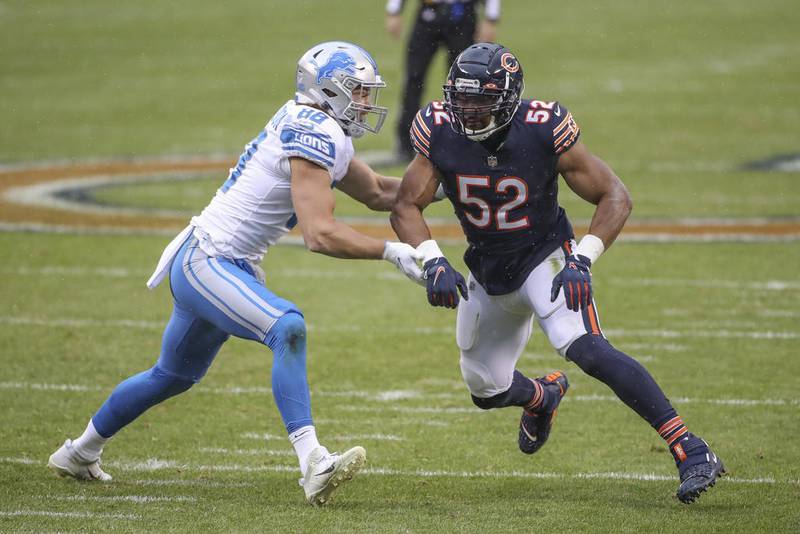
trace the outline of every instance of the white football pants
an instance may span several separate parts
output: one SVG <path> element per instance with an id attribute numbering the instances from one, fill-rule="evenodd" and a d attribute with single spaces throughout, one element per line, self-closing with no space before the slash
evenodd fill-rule
<path id="1" fill-rule="evenodd" d="M 554 302 L 549 301 L 553 279 L 565 266 L 565 249 L 560 247 L 539 264 L 531 273 L 521 287 L 514 292 L 498 296 L 488 295 L 470 273 L 468 281 L 469 300 L 460 299 L 457 315 L 456 341 L 461 351 L 460 364 L 463 377 L 472 395 L 485 398 L 507 391 L 511 385 L 514 369 L 532 333 L 532 319 L 536 320 L 553 347 L 563 356 L 573 341 L 588 333 L 602 335 L 594 302 L 585 310 L 574 312 L 567 308 L 562 289 Z"/>

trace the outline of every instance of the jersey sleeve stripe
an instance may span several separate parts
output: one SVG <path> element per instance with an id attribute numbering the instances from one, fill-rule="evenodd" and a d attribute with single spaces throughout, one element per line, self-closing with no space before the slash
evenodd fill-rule
<path id="1" fill-rule="evenodd" d="M 571 113 L 567 113 L 567 114 L 560 124 L 555 128 L 554 128 L 553 132 L 554 136 L 559 134 L 569 123 L 572 118 L 572 114 Z"/>
<path id="2" fill-rule="evenodd" d="M 427 125 L 425 124 L 421 111 L 418 111 L 418 112 L 415 118 L 415 122 L 417 122 L 420 126 L 423 132 L 429 137 L 431 133 L 431 132 Z"/>
<path id="3" fill-rule="evenodd" d="M 562 141 L 568 137 L 576 132 L 576 130 L 570 129 L 566 129 L 555 141 L 554 143 L 556 147 L 557 146 L 562 143 Z"/>
<path id="4" fill-rule="evenodd" d="M 412 139 L 414 144 L 415 149 L 426 157 L 430 159 L 430 155 L 428 149 L 427 149 L 419 143 L 416 139 Z"/>
<path id="5" fill-rule="evenodd" d="M 555 153 L 560 154 L 569 149 L 577 140 L 580 134 L 580 129 L 569 112 L 562 122 L 555 128 L 553 133 L 555 138 L 554 145 Z"/>
<path id="6" fill-rule="evenodd" d="M 419 141 L 423 144 L 428 148 L 430 148 L 430 143 L 420 131 L 415 121 L 412 125 L 411 132 L 414 139 Z"/>

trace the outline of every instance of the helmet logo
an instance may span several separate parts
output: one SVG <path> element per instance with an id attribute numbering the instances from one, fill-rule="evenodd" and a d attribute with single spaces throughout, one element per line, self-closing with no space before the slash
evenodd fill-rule
<path id="1" fill-rule="evenodd" d="M 479 88 L 480 84 L 479 80 L 475 79 L 471 79 L 457 78 L 455 81 L 456 90 L 461 90 L 469 88 Z"/>
<path id="2" fill-rule="evenodd" d="M 326 63 L 319 67 L 315 83 L 320 84 L 321 80 L 326 78 L 331 79 L 333 78 L 335 71 L 343 71 L 348 74 L 355 75 L 355 70 L 354 68 L 356 64 L 355 60 L 346 53 L 342 51 L 338 51 L 332 54 Z"/>
<path id="3" fill-rule="evenodd" d="M 505 52 L 501 57 L 500 62 L 503 69 L 512 74 L 518 72 L 520 67 L 518 62 L 514 55 L 509 52 Z"/>

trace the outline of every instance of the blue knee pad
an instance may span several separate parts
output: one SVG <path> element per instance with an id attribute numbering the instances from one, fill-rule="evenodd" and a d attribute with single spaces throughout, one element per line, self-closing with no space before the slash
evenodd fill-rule
<path id="1" fill-rule="evenodd" d="M 106 437 L 112 436 L 151 407 L 171 397 L 188 390 L 197 381 L 191 377 L 181 376 L 163 369 L 157 364 L 150 369 L 129 378 L 119 384 L 94 416 L 92 420 L 96 429 L 101 436 Z"/>
<path id="2" fill-rule="evenodd" d="M 306 369 L 306 325 L 303 317 L 299 312 L 291 311 L 281 317 L 271 328 L 264 341 L 273 351 L 274 355 L 272 371 L 272 386 L 274 399 L 282 417 L 288 433 L 292 433 L 298 429 L 312 424 L 310 398 Z"/>

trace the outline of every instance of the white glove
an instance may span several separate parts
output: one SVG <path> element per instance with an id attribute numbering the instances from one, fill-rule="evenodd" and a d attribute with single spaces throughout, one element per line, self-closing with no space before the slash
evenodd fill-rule
<path id="1" fill-rule="evenodd" d="M 421 285 L 426 285 L 423 277 L 423 273 L 418 264 L 418 260 L 422 259 L 422 255 L 413 247 L 405 243 L 386 241 L 382 258 L 392 263 L 404 274 L 411 280 Z"/>

